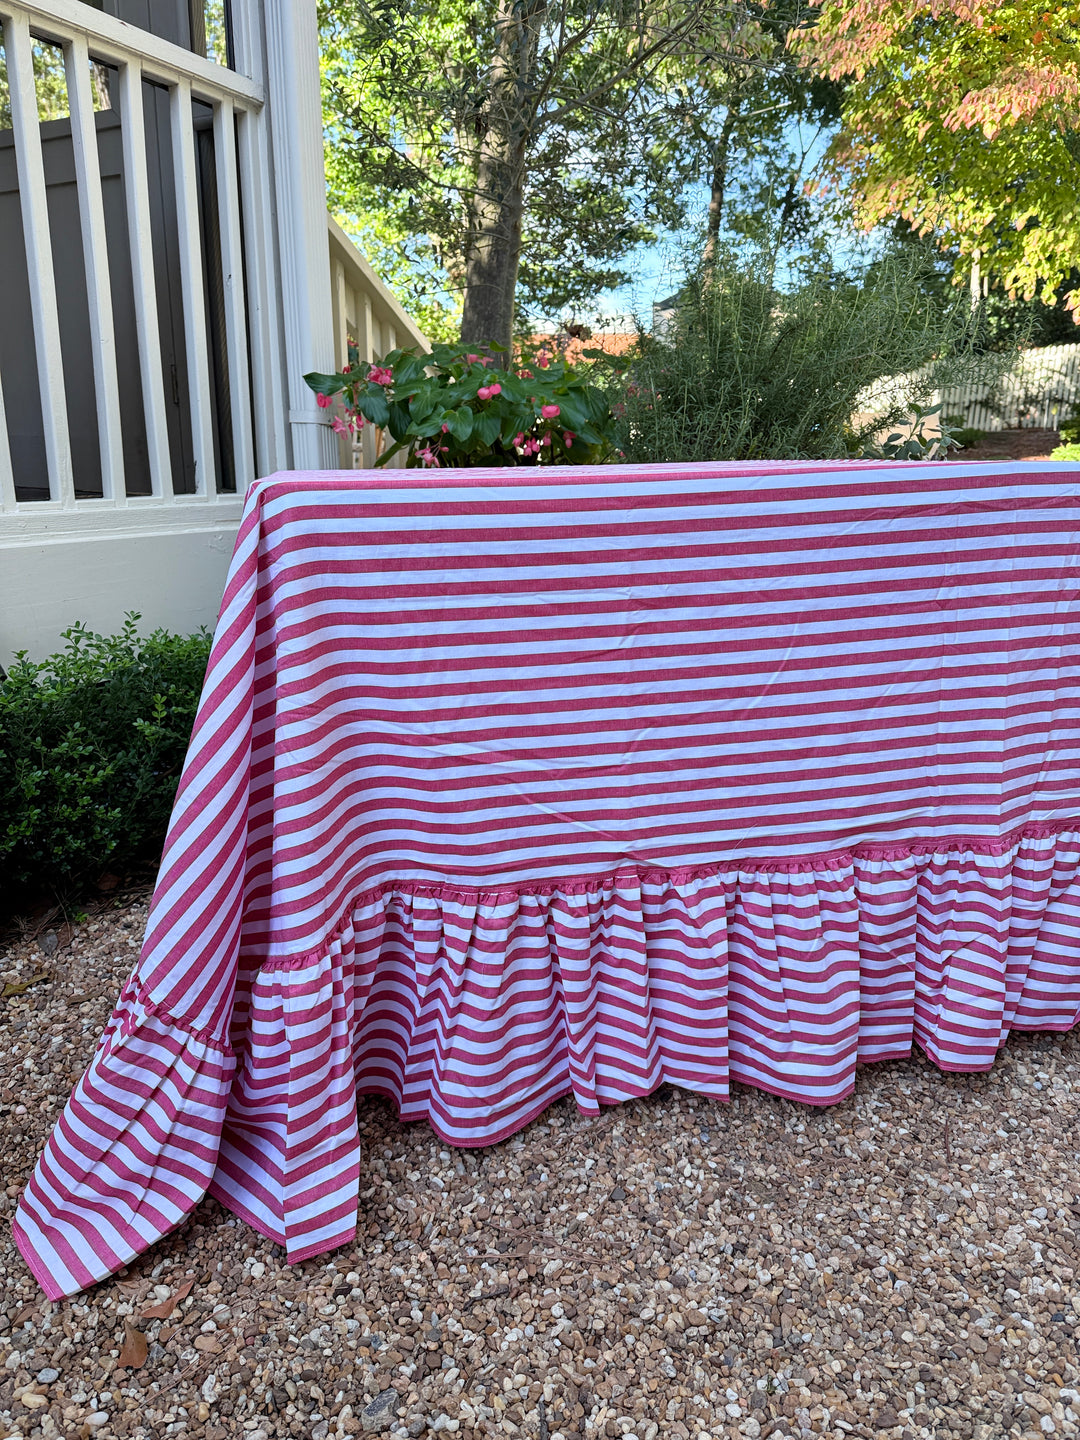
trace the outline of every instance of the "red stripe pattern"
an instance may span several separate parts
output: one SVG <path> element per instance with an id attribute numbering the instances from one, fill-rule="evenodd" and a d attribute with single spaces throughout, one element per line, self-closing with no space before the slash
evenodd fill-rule
<path id="1" fill-rule="evenodd" d="M 207 1190 L 300 1261 L 354 1235 L 360 1170 L 356 1093 L 380 1093 L 454 1145 L 489 1144 L 515 1131 L 562 1094 L 588 1113 L 669 1082 L 723 1099 L 733 1079 L 818 1105 L 849 1094 L 857 1063 L 907 1055 L 913 1040 L 943 1069 L 985 1070 L 1012 1028 L 1069 1029 L 1080 1014 L 1080 680 L 1077 620 L 1080 465 L 935 464 L 640 467 L 584 471 L 282 475 L 257 483 L 249 494 L 139 965 L 26 1190 L 13 1228 L 22 1251 L 51 1299 L 72 1293 L 121 1267 L 184 1218 Z"/>

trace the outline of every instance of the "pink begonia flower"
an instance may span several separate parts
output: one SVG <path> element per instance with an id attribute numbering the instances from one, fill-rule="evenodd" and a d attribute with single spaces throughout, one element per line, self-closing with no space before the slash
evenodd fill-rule
<path id="1" fill-rule="evenodd" d="M 536 438 L 529 438 L 525 443 L 523 448 L 526 455 L 530 455 L 534 454 L 541 448 L 540 443 Z"/>
<path id="2" fill-rule="evenodd" d="M 340 373 L 346 374 L 351 373 L 351 367 L 348 363 L 342 366 L 342 372 Z"/>
<path id="3" fill-rule="evenodd" d="M 523 369 L 518 372 L 520 378 L 534 378 L 533 372 L 527 369 Z"/>
<path id="4" fill-rule="evenodd" d="M 541 444 L 545 446 L 551 446 L 551 437 L 550 432 L 542 436 Z"/>
<path id="5" fill-rule="evenodd" d="M 442 423 L 441 430 L 444 434 L 449 432 L 449 425 L 446 423 Z"/>
<path id="6" fill-rule="evenodd" d="M 550 404 L 541 406 L 541 416 L 546 419 L 552 419 L 557 417 L 560 413 L 560 406 L 553 404 Z"/>
<path id="7" fill-rule="evenodd" d="M 478 398 L 485 401 L 501 393 L 501 385 L 497 383 L 492 384 L 480 387 L 477 392 Z"/>
<path id="8" fill-rule="evenodd" d="M 524 441 L 524 432 L 519 432 L 514 438 L 512 443 L 516 448 L 522 445 Z"/>
<path id="9" fill-rule="evenodd" d="M 324 409 L 329 408 L 333 404 L 333 400 L 331 396 L 321 393 L 317 393 L 315 398 L 318 406 Z"/>
<path id="10" fill-rule="evenodd" d="M 393 377 L 392 370 L 388 367 L 384 367 L 372 366 L 368 373 L 368 382 L 386 386 L 393 384 Z"/>
<path id="11" fill-rule="evenodd" d="M 331 427 L 334 432 L 338 434 L 347 434 L 351 433 L 351 426 L 344 421 L 340 416 L 334 416 L 331 422 Z"/>
<path id="12" fill-rule="evenodd" d="M 566 431 L 563 435 L 563 442 L 566 447 L 570 448 L 575 438 L 574 432 Z"/>
<path id="13" fill-rule="evenodd" d="M 483 363 L 483 357 L 478 354 L 470 353 L 465 356 L 467 363 L 474 363 L 479 362 Z"/>
<path id="14" fill-rule="evenodd" d="M 548 356 L 542 354 L 538 359 L 538 363 L 541 368 L 548 368 L 550 364 L 550 360 Z"/>

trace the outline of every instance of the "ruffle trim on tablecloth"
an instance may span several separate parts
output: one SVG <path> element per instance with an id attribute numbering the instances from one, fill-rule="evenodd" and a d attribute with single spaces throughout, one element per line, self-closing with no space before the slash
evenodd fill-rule
<path id="1" fill-rule="evenodd" d="M 232 1029 L 237 1069 L 224 1038 L 191 1034 L 162 1015 L 136 985 L 127 988 L 100 1049 L 48 1144 L 16 1218 L 15 1238 L 53 1299 L 109 1274 L 179 1222 L 206 1191 L 286 1248 L 291 1264 L 346 1242 L 355 1233 L 360 1167 L 356 1093 L 389 1096 L 405 1121 L 427 1120 L 442 1139 L 460 1147 L 490 1144 L 517 1131 L 557 1098 L 571 1093 L 583 1112 L 649 1093 L 665 1081 L 723 1100 L 733 1079 L 811 1104 L 831 1104 L 852 1092 L 857 1063 L 907 1056 L 914 1041 L 943 1070 L 985 1071 L 1012 1028 L 1066 1030 L 1080 1019 L 1080 831 L 1029 826 L 1006 841 L 965 840 L 873 846 L 792 862 L 750 862 L 674 872 L 626 868 L 600 879 L 490 889 L 396 883 L 359 895 L 318 953 L 267 961 L 236 995 Z"/>

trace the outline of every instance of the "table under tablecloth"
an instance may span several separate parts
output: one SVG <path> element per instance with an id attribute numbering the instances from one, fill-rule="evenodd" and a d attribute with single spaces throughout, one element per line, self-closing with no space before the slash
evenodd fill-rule
<path id="1" fill-rule="evenodd" d="M 1071 1028 L 1080 1014 L 1080 685 L 1077 619 L 1080 465 L 942 463 L 726 465 L 512 471 L 279 474 L 250 489 L 140 961 L 23 1194 L 13 1230 L 23 1254 L 53 1299 L 115 1271 L 183 1220 L 207 1191 L 299 1260 L 347 1242 L 356 1229 L 360 1167 L 356 1094 L 376 1092 L 456 1146 L 494 1143 L 568 1093 L 586 1113 L 670 1082 L 722 1100 L 732 1079 L 815 1104 L 850 1094 L 857 1062 L 907 1056 L 913 1040 L 943 1069 L 985 1070 L 1012 1028 Z"/>

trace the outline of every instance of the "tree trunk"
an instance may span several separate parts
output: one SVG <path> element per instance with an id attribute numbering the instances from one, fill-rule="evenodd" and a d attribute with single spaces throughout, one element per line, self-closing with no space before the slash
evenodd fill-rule
<path id="1" fill-rule="evenodd" d="M 540 22 L 550 0 L 499 0 L 495 50 L 477 167 L 476 190 L 471 202 L 465 269 L 465 293 L 460 339 L 480 349 L 493 343 L 511 349 L 516 285 L 521 251 L 528 115 Z"/>
<path id="2" fill-rule="evenodd" d="M 733 98 L 728 108 L 720 135 L 713 151 L 713 166 L 711 178 L 706 237 L 703 259 L 707 269 L 715 263 L 723 209 L 730 143 L 738 116 L 738 100 Z"/>

